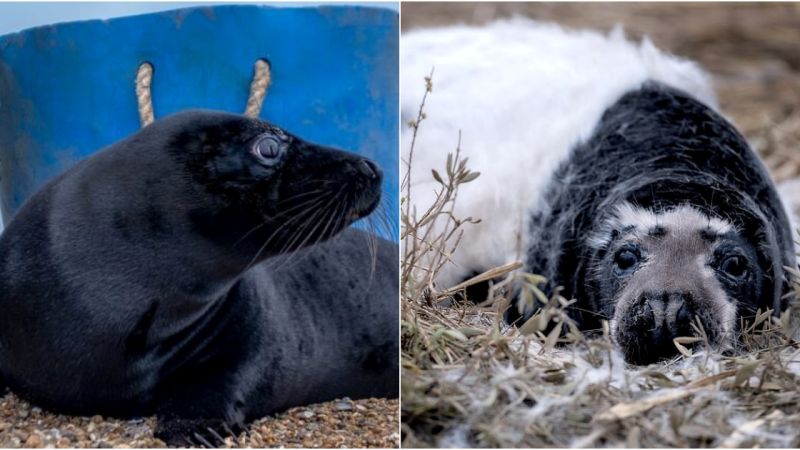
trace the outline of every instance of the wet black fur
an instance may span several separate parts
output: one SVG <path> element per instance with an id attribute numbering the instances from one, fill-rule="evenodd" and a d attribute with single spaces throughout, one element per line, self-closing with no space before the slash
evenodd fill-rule
<path id="1" fill-rule="evenodd" d="M 200 443 L 194 432 L 213 442 L 214 432 L 237 431 L 247 421 L 291 407 L 344 397 L 398 396 L 398 245 L 347 226 L 374 210 L 380 198 L 381 171 L 360 156 L 307 143 L 264 122 L 216 112 L 196 111 L 172 115 L 79 163 L 43 187 L 21 208 L 0 237 L 0 376 L 18 395 L 57 413 L 126 417 L 159 413 L 159 436 L 172 444 Z M 265 135 L 279 136 L 286 147 L 282 159 L 275 165 L 263 165 L 252 151 L 253 142 Z"/>
<path id="2" fill-rule="evenodd" d="M 711 215 L 725 218 L 740 228 L 746 238 L 757 251 L 757 264 L 764 281 L 762 292 L 740 292 L 740 315 L 751 315 L 759 308 L 783 309 L 780 298 L 787 286 L 782 267 L 795 265 L 790 226 L 767 170 L 745 140 L 728 121 L 687 94 L 656 82 L 647 82 L 639 89 L 628 93 L 606 111 L 590 139 L 576 147 L 567 161 L 558 168 L 545 195 L 546 203 L 534 216 L 530 228 L 532 246 L 527 253 L 527 270 L 548 277 L 545 293 L 552 294 L 555 287 L 563 285 L 565 297 L 579 300 L 570 313 L 583 329 L 597 329 L 601 319 L 613 317 L 614 305 L 604 301 L 615 288 L 608 282 L 609 276 L 595 269 L 607 263 L 604 250 L 592 250 L 586 240 L 609 215 L 613 207 L 624 201 L 657 211 L 687 203 Z M 513 306 L 505 315 L 510 324 L 526 319 L 534 312 L 530 309 L 523 318 Z"/>

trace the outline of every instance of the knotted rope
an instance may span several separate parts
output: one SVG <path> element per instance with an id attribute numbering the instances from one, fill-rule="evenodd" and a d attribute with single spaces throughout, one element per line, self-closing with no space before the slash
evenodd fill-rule
<path id="1" fill-rule="evenodd" d="M 142 129 L 154 121 L 154 110 L 153 106 L 151 88 L 154 71 L 152 64 L 145 62 L 140 65 L 137 71 L 135 86 L 138 110 Z M 259 117 L 271 80 L 271 73 L 269 64 L 264 59 L 258 59 L 255 64 L 253 79 L 250 86 L 250 92 L 245 110 L 244 115 L 248 117 L 255 118 Z"/>
<path id="2" fill-rule="evenodd" d="M 254 75 L 250 88 L 250 93 L 244 115 L 253 118 L 257 118 L 260 114 L 265 97 L 269 86 L 271 82 L 271 73 L 269 64 L 264 59 L 260 59 L 255 62 Z"/>
<path id="3" fill-rule="evenodd" d="M 150 63 L 146 62 L 139 66 L 137 73 L 135 87 L 141 126 L 143 128 L 154 121 L 154 113 L 152 101 L 151 89 L 152 77 L 154 72 L 153 67 Z"/>

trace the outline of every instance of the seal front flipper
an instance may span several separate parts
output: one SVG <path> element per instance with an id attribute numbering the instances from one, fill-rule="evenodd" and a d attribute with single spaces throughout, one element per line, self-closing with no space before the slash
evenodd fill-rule
<path id="1" fill-rule="evenodd" d="M 195 446 L 216 447 L 225 445 L 224 438 L 236 436 L 246 430 L 244 421 L 245 417 L 243 411 L 244 402 L 239 396 L 220 391 L 224 384 L 202 383 L 184 379 L 180 385 L 173 385 L 165 389 L 166 396 L 157 407 L 158 425 L 155 436 L 172 446 Z"/>

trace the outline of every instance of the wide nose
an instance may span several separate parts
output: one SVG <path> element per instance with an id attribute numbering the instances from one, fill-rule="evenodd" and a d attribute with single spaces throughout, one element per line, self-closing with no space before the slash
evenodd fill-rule
<path id="1" fill-rule="evenodd" d="M 694 302 L 690 293 L 686 292 L 647 292 L 639 296 L 632 309 L 633 313 L 628 326 L 625 331 L 625 342 L 622 343 L 628 362 L 635 364 L 649 364 L 678 355 L 678 350 L 673 340 L 677 337 L 684 336 L 693 336 L 692 321 L 695 314 L 694 309 Z"/>

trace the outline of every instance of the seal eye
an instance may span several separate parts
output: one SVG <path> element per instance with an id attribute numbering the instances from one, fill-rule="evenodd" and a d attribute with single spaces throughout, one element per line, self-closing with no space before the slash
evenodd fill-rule
<path id="1" fill-rule="evenodd" d="M 744 277 L 747 273 L 747 262 L 743 257 L 739 256 L 730 256 L 724 260 L 720 266 L 721 270 L 731 277 L 736 278 L 740 278 Z"/>
<path id="2" fill-rule="evenodd" d="M 621 249 L 615 256 L 614 260 L 616 267 L 616 272 L 619 274 L 623 274 L 627 272 L 631 271 L 637 267 L 639 263 L 639 256 L 633 251 L 629 249 Z"/>
<path id="3" fill-rule="evenodd" d="M 254 147 L 254 152 L 264 163 L 271 164 L 276 164 L 283 152 L 283 145 L 281 141 L 271 136 L 261 138 L 257 141 Z"/>

